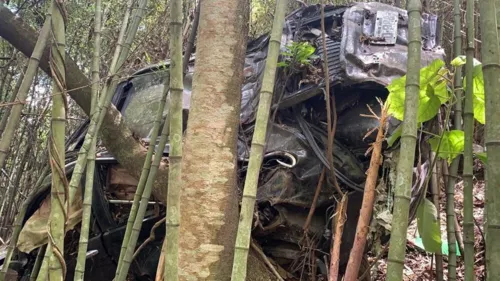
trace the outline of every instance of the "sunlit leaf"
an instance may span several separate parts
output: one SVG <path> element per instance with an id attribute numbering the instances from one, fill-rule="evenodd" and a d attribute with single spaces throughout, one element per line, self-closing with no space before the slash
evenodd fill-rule
<path id="1" fill-rule="evenodd" d="M 287 67 L 288 65 L 288 63 L 284 61 L 280 61 L 282 62 L 278 62 L 277 65 L 279 67 Z"/>
<path id="2" fill-rule="evenodd" d="M 461 66 L 466 64 L 466 56 L 462 55 L 459 56 L 452 60 L 450 64 L 455 67 Z"/>
<path id="3" fill-rule="evenodd" d="M 429 200 L 424 198 L 417 210 L 417 225 L 418 231 L 422 239 L 425 250 L 432 253 L 441 253 L 442 241 L 441 239 L 440 226 L 437 219 L 437 211 L 435 205 Z"/>
<path id="4" fill-rule="evenodd" d="M 418 122 L 424 122 L 429 120 L 436 116 L 438 112 L 441 105 L 441 101 L 435 94 L 434 89 L 432 85 L 428 84 L 424 95 L 420 95 L 418 112 L 417 119 Z"/>
<path id="5" fill-rule="evenodd" d="M 438 112 L 440 105 L 448 101 L 449 97 L 449 92 L 447 86 L 446 81 L 443 77 L 448 73 L 447 69 L 443 67 L 444 65 L 444 61 L 438 59 L 420 70 L 420 80 L 419 107 L 417 121 L 420 122 L 424 122 L 433 118 Z M 404 108 L 405 92 L 406 76 L 404 76 L 393 80 L 391 84 L 387 87 L 389 94 L 387 102 L 390 106 L 389 113 L 399 120 L 403 120 L 404 116 Z"/>
<path id="6" fill-rule="evenodd" d="M 485 124 L 485 103 L 484 82 L 482 70 L 474 76 L 473 81 L 473 108 L 474 116 L 477 121 L 482 124 Z"/>
<path id="7" fill-rule="evenodd" d="M 480 124 L 485 124 L 485 102 L 484 85 L 484 81 L 481 62 L 475 59 L 474 61 L 473 80 L 473 109 L 474 117 Z M 464 78 L 464 88 L 466 91 L 466 78 Z"/>
<path id="8" fill-rule="evenodd" d="M 436 152 L 439 158 L 446 159 L 450 163 L 454 158 L 463 153 L 464 147 L 464 131 L 458 130 L 450 130 L 452 131 L 447 131 L 443 133 L 442 139 L 438 152 L 439 136 L 436 136 L 428 140 L 431 146 L 432 151 Z"/>

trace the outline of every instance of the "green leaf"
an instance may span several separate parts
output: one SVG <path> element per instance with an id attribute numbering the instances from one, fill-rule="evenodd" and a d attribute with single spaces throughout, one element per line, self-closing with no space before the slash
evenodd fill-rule
<path id="1" fill-rule="evenodd" d="M 485 164 L 487 164 L 487 153 L 485 152 L 481 152 L 479 153 L 475 153 L 475 156 L 479 159 Z"/>
<path id="2" fill-rule="evenodd" d="M 420 80 L 419 105 L 417 122 L 424 122 L 433 118 L 437 113 L 441 104 L 443 104 L 449 100 L 449 92 L 447 87 L 446 80 L 441 77 L 446 75 L 449 71 L 444 66 L 444 62 L 438 59 L 420 70 Z M 406 76 L 404 76 L 393 80 L 391 84 L 387 86 L 389 93 L 386 103 L 390 106 L 388 112 L 394 116 L 397 120 L 403 120 L 404 116 L 404 108 Z"/>
<path id="3" fill-rule="evenodd" d="M 474 117 L 480 124 L 485 124 L 485 104 L 484 85 L 484 81 L 482 69 L 482 63 L 474 58 L 473 83 L 473 111 Z M 467 83 L 466 82 L 466 78 L 465 77 L 463 83 L 465 91 Z"/>
<path id="4" fill-rule="evenodd" d="M 484 81 L 483 76 L 482 69 L 481 71 L 477 73 L 478 74 L 474 76 L 473 81 L 473 108 L 474 116 L 477 121 L 482 124 L 485 124 L 485 104 Z"/>
<path id="5" fill-rule="evenodd" d="M 451 65 L 455 67 L 461 66 L 466 64 L 466 56 L 462 55 L 461 55 L 457 57 L 451 61 Z"/>
<path id="6" fill-rule="evenodd" d="M 288 63 L 284 61 L 280 61 L 282 62 L 278 62 L 277 65 L 279 67 L 287 67 L 288 65 Z"/>
<path id="7" fill-rule="evenodd" d="M 444 132 L 442 138 L 440 146 L 438 152 L 439 136 L 436 136 L 428 140 L 431 146 L 432 151 L 436 152 L 438 156 L 443 159 L 447 159 L 450 164 L 452 160 L 463 152 L 464 148 L 464 131 L 458 130 L 452 130 Z"/>
<path id="8" fill-rule="evenodd" d="M 430 201 L 424 198 L 417 210 L 417 225 L 418 231 L 422 239 L 425 250 L 432 253 L 441 253 L 442 243 L 441 237 L 440 228 L 437 218 L 437 211 L 435 205 Z"/>
<path id="9" fill-rule="evenodd" d="M 402 125 L 399 125 L 395 131 L 387 138 L 388 147 L 392 147 L 395 142 L 399 139 L 402 133 Z"/>
<path id="10" fill-rule="evenodd" d="M 400 124 L 392 133 L 387 139 L 388 147 L 392 147 L 397 140 L 401 137 L 402 131 L 402 124 Z M 422 124 L 423 123 L 417 123 L 417 129 L 420 129 Z"/>
<path id="11" fill-rule="evenodd" d="M 441 102 L 438 96 L 435 95 L 435 90 L 432 85 L 428 84 L 424 95 L 420 94 L 418 113 L 417 118 L 417 122 L 424 122 L 434 118 L 437 114 L 441 105 Z"/>

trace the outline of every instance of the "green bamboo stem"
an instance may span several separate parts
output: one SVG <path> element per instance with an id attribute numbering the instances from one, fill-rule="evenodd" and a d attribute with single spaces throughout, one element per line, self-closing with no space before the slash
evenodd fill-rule
<path id="1" fill-rule="evenodd" d="M 65 145 L 66 117 L 67 105 L 65 83 L 66 78 L 65 67 L 65 48 L 66 44 L 65 29 L 66 13 L 63 2 L 58 0 L 53 0 L 52 4 L 51 33 L 53 37 L 51 51 L 51 64 L 53 97 L 51 125 L 51 133 L 49 141 L 49 150 L 52 173 L 51 196 L 51 207 L 49 219 L 49 244 L 52 246 L 47 249 L 49 258 L 49 277 L 51 281 L 60 280 L 64 280 L 65 276 L 64 247 L 65 226 L 68 208 L 67 207 L 66 177 L 64 168 L 65 164 Z"/>
<path id="2" fill-rule="evenodd" d="M 283 27 L 287 4 L 287 0 L 277 0 L 274 20 L 270 38 L 266 63 L 260 96 L 256 120 L 255 129 L 252 140 L 248 170 L 245 181 L 237 235 L 235 246 L 235 251 L 231 281 L 242 281 L 246 280 L 247 268 L 247 262 L 249 250 L 251 234 L 251 228 L 254 211 L 259 173 L 263 158 L 263 151 L 265 146 L 268 123 L 274 88 L 276 71 L 280 48 L 281 39 Z"/>
<path id="3" fill-rule="evenodd" d="M 480 14 L 482 46 L 481 46 L 483 65 L 482 64 L 484 81 L 486 118 L 485 127 L 485 142 L 488 158 L 488 162 L 486 166 L 487 181 L 486 182 L 486 220 L 487 224 L 486 233 L 486 281 L 500 280 L 500 241 L 498 238 L 500 235 L 500 188 L 500 171 L 498 168 L 500 165 L 500 121 L 500 109 L 500 96 L 498 91 L 500 87 L 500 57 L 498 39 L 498 35 L 496 27 L 496 12 L 494 0 L 483 0 L 479 2 L 480 4 Z"/>
<path id="4" fill-rule="evenodd" d="M 107 99 L 106 96 L 112 92 L 108 90 L 110 82 L 112 84 L 112 79 L 108 79 L 97 104 L 97 111 L 95 115 L 90 114 L 90 123 L 83 143 L 78 154 L 78 156 L 72 175 L 69 185 L 69 197 L 70 202 L 73 202 L 75 194 L 79 186 L 87 160 L 87 155 L 92 143 L 92 140 L 99 130 L 98 122 L 101 114 L 105 116 L 104 105 Z M 111 77 L 116 74 L 117 62 L 121 52 L 123 43 L 125 39 L 125 32 L 126 32 L 129 19 L 132 8 L 133 0 L 128 0 L 127 6 L 122 23 L 115 50 L 109 72 Z"/>
<path id="5" fill-rule="evenodd" d="M 407 72 L 404 117 L 402 129 L 400 155 L 398 161 L 394 200 L 392 227 L 390 242 L 390 247 L 388 256 L 387 277 L 387 281 L 401 281 L 403 276 L 403 271 L 406 247 L 406 239 L 411 191 L 410 189 L 412 180 L 413 167 L 417 137 L 417 113 L 419 104 L 421 53 L 421 2 L 418 0 L 408 0 L 408 11 L 409 17 L 408 34 L 409 38 L 408 49 Z"/>
<path id="6" fill-rule="evenodd" d="M 170 24 L 171 38 L 170 43 L 171 63 L 170 72 L 171 70 L 170 85 L 170 140 L 169 163 L 169 172 L 168 189 L 166 201 L 167 209 L 166 217 L 165 258 L 164 269 L 165 280 L 173 281 L 178 280 L 179 247 L 180 201 L 180 196 L 182 180 L 181 175 L 183 120 L 182 106 L 183 96 L 183 81 L 182 30 L 183 17 L 182 6 L 182 0 L 170 0 Z"/>
<path id="7" fill-rule="evenodd" d="M 473 62 L 475 49 L 474 38 L 475 34 L 474 29 L 474 0 L 467 0 L 466 20 L 467 26 L 466 30 L 467 36 L 466 59 L 466 88 L 464 110 L 463 118 L 464 120 L 464 161 L 463 165 L 464 195 L 464 214 L 463 225 L 464 247 L 465 281 L 475 281 L 474 264 L 474 232 L 473 209 L 473 139 L 474 125 L 473 102 Z"/>
<path id="8" fill-rule="evenodd" d="M 130 237 L 141 199 L 151 167 L 151 161 L 155 148 L 155 144 L 158 137 L 162 121 L 167 98 L 169 79 L 169 75 L 168 73 L 164 85 L 163 95 L 160 101 L 159 106 L 151 134 L 150 142 L 139 180 L 135 194 L 133 203 L 128 217 L 126 231 L 122 243 L 119 260 L 116 272 L 117 277 L 123 264 L 123 258 L 126 252 Z"/>
<path id="9" fill-rule="evenodd" d="M 88 245 L 91 211 L 95 165 L 95 159 L 97 138 L 97 134 L 95 134 L 92 139 L 90 148 L 88 153 L 87 160 L 85 187 L 83 202 L 83 210 L 78 252 L 74 278 L 75 281 L 83 281 L 85 272 L 86 257 Z M 95 6 L 94 33 L 94 47 L 92 59 L 92 92 L 90 113 L 91 119 L 96 113 L 96 104 L 98 99 L 100 75 L 99 76 L 100 56 L 101 32 L 101 22 L 102 18 L 101 13 L 101 0 L 96 0 Z"/>
<path id="10" fill-rule="evenodd" d="M 49 244 L 48 242 L 45 252 L 40 269 L 36 277 L 36 281 L 44 281 L 49 280 L 48 271 L 48 261 L 50 257 L 50 252 L 52 251 L 50 242 Z"/>
<path id="11" fill-rule="evenodd" d="M 430 152 L 429 155 L 430 162 L 433 163 L 431 170 L 431 179 L 430 183 L 433 202 L 436 208 L 437 212 L 437 219 L 439 224 L 440 219 L 439 208 L 440 210 L 439 201 L 439 196 L 440 190 L 439 183 L 438 170 L 437 165 L 435 165 L 436 161 L 436 157 L 437 157 L 435 152 Z M 444 281 L 443 260 L 443 256 L 439 253 L 435 253 L 436 269 L 436 281 Z M 441 141 L 442 137 L 440 140 Z"/>
<path id="12" fill-rule="evenodd" d="M 45 246 L 40 247 L 39 251 L 38 251 L 36 259 L 32 270 L 30 274 L 30 281 L 35 281 L 41 268 L 44 257 L 46 251 L 47 245 L 43 245 Z"/>
<path id="13" fill-rule="evenodd" d="M 132 15 L 131 21 L 128 27 L 126 35 L 125 40 L 122 47 L 124 52 L 121 53 L 117 61 L 117 66 L 118 66 L 117 70 L 121 67 L 128 57 L 131 49 L 132 44 L 135 38 L 137 30 L 139 25 L 142 20 L 145 10 L 146 10 L 147 0 L 138 0 L 138 6 Z"/>
<path id="14" fill-rule="evenodd" d="M 17 97 L 19 90 L 23 80 L 24 80 L 24 76 L 28 68 L 29 64 L 29 62 L 20 74 L 19 79 L 16 83 L 13 93 L 10 98 L 8 102 L 11 103 L 15 103 L 18 98 Z M 0 121 L 0 136 L 4 134 L 2 133 L 4 132 L 11 113 L 12 107 L 7 107 L 2 115 L 2 117 Z M 37 71 L 35 71 L 34 77 L 37 77 Z M 0 87 L 0 95 L 1 93 L 1 85 Z M 33 79 L 36 81 L 36 78 Z"/>
<path id="15" fill-rule="evenodd" d="M 27 96 L 31 82 L 24 82 L 31 72 L 34 76 L 37 70 L 39 60 L 47 42 L 49 34 L 50 28 L 51 11 L 50 8 L 46 15 L 46 19 L 41 31 L 33 52 L 32 57 L 31 57 L 22 82 L 19 88 L 18 94 L 21 100 L 21 90 L 25 91 Z M 16 217 L 13 227 L 13 232 L 10 243 L 7 249 L 7 254 L 4 260 L 3 266 L 0 272 L 0 281 L 4 281 L 17 241 L 21 228 L 21 222 L 26 211 L 26 207 L 24 203 L 23 206 Z M 14 126 L 18 124 L 21 115 L 22 105 L 20 105 L 18 117 L 16 117 L 17 113 L 14 107 L 11 111 L 11 116 L 8 123 Z M 5 140 L 7 143 L 7 130 L 0 142 L 0 148 Z M 10 139 L 8 142 L 7 149 L 10 147 Z M 24 90 L 25 84 L 27 84 L 27 90 Z M 15 127 L 11 130 L 15 131 Z M 10 136 L 11 140 L 12 136 Z"/>
<path id="16" fill-rule="evenodd" d="M 144 217 L 146 211 L 148 206 L 148 202 L 151 195 L 153 184 L 159 167 L 161 162 L 163 151 L 167 141 L 169 129 L 169 125 L 168 118 L 166 118 L 162 130 L 159 143 L 155 150 L 155 155 L 144 189 L 134 222 L 130 235 L 126 251 L 123 257 L 123 263 L 114 281 L 124 281 L 126 277 L 132 261 L 133 254 L 134 254 L 138 238 Z M 167 87 L 165 87 L 164 91 L 168 91 Z"/>
<path id="17" fill-rule="evenodd" d="M 147 179 L 150 172 L 151 165 L 151 161 L 153 154 L 155 150 L 155 143 L 158 137 L 159 131 L 163 117 L 163 114 L 165 107 L 168 90 L 168 86 L 167 88 L 169 78 L 167 76 L 166 80 L 165 87 L 162 98 L 160 101 L 158 110 L 157 115 L 155 119 L 151 135 L 151 139 L 150 143 L 144 164 L 142 169 L 141 174 L 134 198 L 134 200 L 128 217 L 126 231 L 122 243 L 118 266 L 117 267 L 116 274 L 117 276 L 123 264 L 123 258 L 127 249 L 127 248 L 135 219 L 139 207 L 139 203 L 143 194 Z"/>
<path id="18" fill-rule="evenodd" d="M 22 110 L 38 68 L 39 62 L 49 38 L 50 24 L 52 15 L 50 9 L 48 10 L 45 21 L 32 54 L 29 60 L 28 66 L 25 73 L 16 95 L 16 100 L 20 102 L 13 105 L 4 131 L 0 143 L 0 167 L 3 167 L 16 129 L 20 121 Z"/>
<path id="19" fill-rule="evenodd" d="M 185 74 L 188 68 L 189 61 L 194 48 L 194 44 L 196 39 L 199 22 L 200 16 L 200 9 L 201 3 L 199 0 L 196 5 L 194 19 L 192 26 L 191 31 L 189 38 L 187 42 L 186 50 L 183 59 L 183 74 Z"/>
<path id="20" fill-rule="evenodd" d="M 458 157 L 454 159 L 449 169 L 448 182 L 446 194 L 447 196 L 446 204 L 447 218 L 447 228 L 449 252 L 448 257 L 448 280 L 456 280 L 456 269 L 457 265 L 456 246 L 456 239 L 455 212 L 454 192 L 457 173 L 459 164 L 461 160 L 461 154 Z M 456 67 L 454 75 L 453 91 L 455 95 L 455 104 L 454 125 L 455 129 L 460 130 L 462 129 L 462 99 L 463 95 L 462 86 L 462 72 L 461 67 Z M 454 58 L 462 54 L 461 16 L 461 0 L 454 0 Z"/>

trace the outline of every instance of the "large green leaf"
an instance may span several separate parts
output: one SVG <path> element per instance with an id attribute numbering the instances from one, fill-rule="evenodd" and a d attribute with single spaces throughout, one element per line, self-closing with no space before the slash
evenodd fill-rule
<path id="1" fill-rule="evenodd" d="M 485 103 L 484 86 L 484 82 L 482 68 L 482 64 L 479 60 L 474 59 L 473 67 L 474 65 L 473 74 L 473 111 L 474 117 L 480 124 L 485 124 Z M 464 88 L 466 91 L 466 80 L 464 77 Z"/>
<path id="2" fill-rule="evenodd" d="M 433 253 L 441 253 L 442 243 L 439 222 L 438 224 L 437 217 L 437 211 L 435 206 L 432 202 L 427 199 L 424 199 L 419 206 L 417 210 L 417 225 L 418 231 L 421 237 L 426 251 Z"/>
<path id="3" fill-rule="evenodd" d="M 432 151 L 436 152 L 438 156 L 443 159 L 447 159 L 449 163 L 456 157 L 463 152 L 464 148 L 464 131 L 460 130 L 453 130 L 444 132 L 442 138 L 440 146 L 438 152 L 439 136 L 436 136 L 428 140 L 431 146 Z"/>
<path id="4" fill-rule="evenodd" d="M 485 124 L 485 105 L 484 82 L 483 75 L 482 71 L 480 71 L 474 76 L 473 81 L 473 106 L 474 116 L 477 121 L 482 124 Z"/>
<path id="5" fill-rule="evenodd" d="M 424 122 L 433 118 L 437 113 L 441 104 L 447 102 L 449 98 L 449 94 L 445 79 L 441 77 L 446 75 L 447 71 L 442 60 L 437 59 L 427 66 L 420 70 L 420 83 L 419 102 L 420 102 L 417 121 L 420 122 Z M 388 112 L 394 116 L 397 120 L 403 120 L 404 116 L 404 108 L 405 92 L 406 76 L 404 76 L 393 80 L 387 87 L 389 94 L 386 102 L 389 106 Z"/>
<path id="6" fill-rule="evenodd" d="M 388 147 L 392 147 L 395 142 L 401 137 L 402 129 L 402 125 L 399 125 L 395 131 L 387 138 Z"/>

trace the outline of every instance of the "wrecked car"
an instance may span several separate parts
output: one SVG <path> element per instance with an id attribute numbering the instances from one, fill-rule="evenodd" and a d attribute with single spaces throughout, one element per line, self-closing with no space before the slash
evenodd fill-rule
<path id="1" fill-rule="evenodd" d="M 350 195 L 342 242 L 340 262 L 341 270 L 346 265 L 356 229 L 369 159 L 365 153 L 373 139 L 364 135 L 378 125 L 378 120 L 359 116 L 368 112 L 367 104 L 378 110 L 377 98 L 385 99 L 388 94 L 386 87 L 393 79 L 406 75 L 408 16 L 406 11 L 386 4 L 371 2 L 341 6 L 325 5 L 326 46 L 324 50 L 319 5 L 303 7 L 289 14 L 284 25 L 281 47 L 283 51 L 289 50 L 291 42 L 304 43 L 314 47 L 314 53 L 306 65 L 296 66 L 291 70 L 282 65 L 278 72 L 265 152 L 257 196 L 257 214 L 253 236 L 263 251 L 279 269 L 285 280 L 310 280 L 311 274 L 326 278 L 332 234 L 332 217 L 335 210 L 334 190 L 328 181 L 319 195 L 310 225 L 305 234 L 303 226 L 312 203 L 319 177 L 323 168 L 329 169 L 326 152 L 327 141 L 323 55 L 327 53 L 331 97 L 335 98 L 335 109 L 338 117 L 333 154 L 335 163 L 334 172 L 342 189 Z M 130 176 L 108 152 L 102 150 L 97 156 L 95 178 L 91 179 L 94 183 L 91 224 L 85 276 L 86 280 L 113 280 L 137 179 Z M 150 140 L 151 129 L 168 74 L 168 61 L 138 71 L 119 84 L 112 102 L 121 112 L 128 127 L 148 145 L 156 144 L 156 140 Z M 242 189 L 247 165 L 267 52 L 269 36 L 264 35 L 248 42 L 244 71 L 245 79 L 241 91 L 241 108 L 238 150 L 239 188 Z M 27 280 L 31 274 L 37 254 L 47 241 L 46 229 L 42 227 L 48 220 L 50 180 L 34 196 L 27 211 L 11 269 L 17 273 L 19 280 Z M 153 193 L 138 241 L 139 246 L 154 232 L 155 238 L 140 251 L 131 266 L 130 275 L 137 280 L 154 280 L 165 229 L 164 225 L 153 227 L 165 214 L 164 204 Z M 444 52 L 438 44 L 437 16 L 422 14 L 422 67 L 435 59 L 444 59 Z M 70 225 L 72 229 L 66 235 L 65 256 L 68 266 L 67 278 L 73 278 L 78 239 L 79 206 L 72 206 L 75 216 Z M 74 166 L 77 152 L 82 144 L 88 125 L 88 120 L 69 139 L 66 146 L 68 153 L 66 170 L 69 177 Z M 184 82 L 184 122 L 188 119 L 195 59 L 193 55 Z M 388 134 L 400 125 L 398 120 L 391 119 Z M 382 208 L 390 213 L 390 204 L 383 200 Z M 168 156 L 169 148 L 167 143 L 163 155 Z M 389 175 L 385 188 L 392 183 Z M 303 237 L 309 237 L 306 246 Z M 386 192 L 385 199 L 392 195 Z"/>

